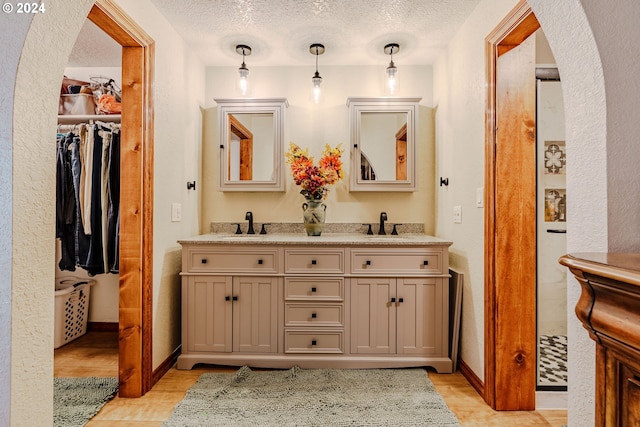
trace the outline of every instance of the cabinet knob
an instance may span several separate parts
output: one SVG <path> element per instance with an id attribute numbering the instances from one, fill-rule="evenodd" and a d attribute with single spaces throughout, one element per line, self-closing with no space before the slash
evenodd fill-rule
<path id="1" fill-rule="evenodd" d="M 313 293 L 317 292 L 317 288 L 316 287 L 312 287 L 311 290 L 312 294 Z"/>
<path id="2" fill-rule="evenodd" d="M 312 258 L 311 263 L 312 265 L 316 265 L 317 264 L 317 260 L 313 259 Z"/>
<path id="3" fill-rule="evenodd" d="M 237 301 L 238 299 L 238 297 L 237 296 L 233 296 L 232 299 L 233 301 Z"/>
<path id="4" fill-rule="evenodd" d="M 312 313 L 311 316 L 313 319 L 317 318 L 317 313 Z"/>
<path id="5" fill-rule="evenodd" d="M 427 266 L 429 264 L 428 260 L 424 260 L 423 263 L 424 266 Z"/>
<path id="6" fill-rule="evenodd" d="M 208 263 L 207 262 L 207 260 L 208 259 L 205 258 L 201 259 L 201 263 L 204 264 Z"/>
<path id="7" fill-rule="evenodd" d="M 230 301 L 231 297 L 230 299 L 230 296 L 225 296 L 225 301 Z"/>
<path id="8" fill-rule="evenodd" d="M 365 263 L 367 266 L 371 265 L 371 260 L 366 260 Z"/>
<path id="9" fill-rule="evenodd" d="M 391 303 L 395 303 L 396 302 L 396 298 L 394 297 L 391 298 Z"/>
<path id="10" fill-rule="evenodd" d="M 259 265 L 262 265 L 263 264 L 263 260 L 261 259 L 259 259 L 258 262 Z"/>
<path id="11" fill-rule="evenodd" d="M 404 301 L 402 297 L 400 298 L 399 298 L 398 302 L 401 303 L 405 302 Z"/>
<path id="12" fill-rule="evenodd" d="M 312 347 L 313 346 L 316 346 L 317 344 L 317 340 L 313 339 L 311 342 Z"/>

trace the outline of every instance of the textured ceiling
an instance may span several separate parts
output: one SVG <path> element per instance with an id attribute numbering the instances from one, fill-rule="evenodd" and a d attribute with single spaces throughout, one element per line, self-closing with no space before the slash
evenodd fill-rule
<path id="1" fill-rule="evenodd" d="M 68 62 L 68 66 L 73 67 L 120 67 L 121 63 L 122 51 L 121 46 L 112 39 L 92 22 L 87 19 L 84 24 L 74 46 Z"/>
<path id="2" fill-rule="evenodd" d="M 479 2 L 479 0 L 181 0 L 150 0 L 182 36 L 207 66 L 239 65 L 241 59 L 234 49 L 237 44 L 247 44 L 254 50 L 246 62 L 250 66 L 308 65 L 314 61 L 309 51 L 309 44 L 321 42 L 327 50 L 319 62 L 325 65 L 346 65 L 379 64 L 389 60 L 382 50 L 385 44 L 392 42 L 400 44 L 400 52 L 393 58 L 403 64 L 431 64 Z"/>
<path id="3" fill-rule="evenodd" d="M 400 65 L 419 65 L 432 64 L 464 21 L 478 4 L 480 0 L 180 0 L 150 0 L 207 66 L 239 66 L 241 58 L 234 49 L 237 44 L 250 45 L 252 53 L 246 60 L 248 66 L 284 66 L 313 64 L 314 60 L 309 51 L 310 43 L 323 43 L 327 50 L 320 58 L 320 65 L 377 65 L 388 62 L 389 58 L 383 51 L 384 45 L 391 42 L 400 44 L 400 52 L 394 55 L 394 60 Z M 120 48 L 90 23 L 83 28 L 69 63 L 73 66 L 120 66 Z"/>

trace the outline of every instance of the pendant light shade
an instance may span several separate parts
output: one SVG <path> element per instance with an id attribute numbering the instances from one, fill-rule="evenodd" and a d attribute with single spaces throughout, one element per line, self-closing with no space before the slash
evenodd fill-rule
<path id="1" fill-rule="evenodd" d="M 398 88 L 398 78 L 397 74 L 398 70 L 393 61 L 393 54 L 399 52 L 399 45 L 396 43 L 391 43 L 384 46 L 384 53 L 390 55 L 390 62 L 386 70 L 386 77 L 385 92 L 392 95 L 396 93 Z"/>
<path id="2" fill-rule="evenodd" d="M 314 74 L 312 78 L 313 90 L 313 99 L 316 104 L 320 103 L 321 97 L 321 90 L 322 78 L 319 73 L 318 68 L 318 56 L 323 54 L 325 51 L 324 45 L 316 43 L 309 46 L 310 53 L 316 55 L 316 69 Z"/>
<path id="3" fill-rule="evenodd" d="M 238 70 L 238 87 L 240 94 L 244 96 L 248 94 L 249 86 L 249 79 L 248 81 L 249 74 L 249 70 L 246 65 L 245 60 L 245 56 L 251 55 L 251 48 L 246 45 L 238 44 L 240 45 L 236 45 L 236 52 L 242 55 L 242 63 Z"/>

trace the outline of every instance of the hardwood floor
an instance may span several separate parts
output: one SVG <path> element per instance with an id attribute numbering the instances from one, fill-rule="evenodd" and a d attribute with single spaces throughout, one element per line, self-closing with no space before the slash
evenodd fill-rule
<path id="1" fill-rule="evenodd" d="M 116 397 L 106 404 L 102 409 L 86 426 L 91 427 L 159 427 L 170 415 L 174 407 L 184 396 L 188 388 L 196 381 L 200 374 L 207 372 L 235 372 L 236 367 L 199 366 L 191 370 L 179 370 L 172 368 L 144 397 L 133 399 Z M 442 374 L 429 370 L 429 376 L 438 391 L 444 398 L 450 409 L 455 413 L 463 427 L 516 426 L 523 427 L 544 426 L 561 427 L 567 423 L 567 411 L 499 412 L 491 410 L 460 373 Z M 91 332 L 54 351 L 54 376 L 118 376 L 118 365 L 117 332 Z"/>

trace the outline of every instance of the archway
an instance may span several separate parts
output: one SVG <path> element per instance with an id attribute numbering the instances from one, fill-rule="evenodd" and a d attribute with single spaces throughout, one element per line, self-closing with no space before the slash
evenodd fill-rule
<path id="1" fill-rule="evenodd" d="M 12 260 L 13 271 L 24 270 L 10 279 L 14 289 L 10 320 L 14 326 L 10 348 L 0 348 L 0 357 L 8 361 L 15 352 L 11 367 L 14 381 L 3 383 L 4 389 L 11 387 L 11 400 L 2 401 L 1 413 L 9 413 L 9 403 L 17 421 L 28 415 L 31 420 L 43 419 L 51 413 L 46 401 L 49 394 L 52 358 L 48 341 L 52 336 L 52 327 L 45 324 L 53 315 L 50 290 L 42 284 L 36 289 L 27 287 L 26 283 L 53 282 L 53 274 L 36 269 L 29 269 L 30 261 L 35 257 L 46 263 L 54 258 L 52 242 L 45 242 L 45 249 L 38 249 L 43 243 L 32 241 L 50 230 L 52 226 L 42 219 L 37 199 L 33 208 L 28 208 L 32 202 L 45 192 L 37 186 L 28 196 L 24 192 L 24 183 L 31 171 L 17 170 L 27 164 L 26 157 L 40 162 L 47 147 L 30 147 L 29 142 L 37 144 L 48 136 L 55 125 L 55 119 L 44 117 L 34 122 L 30 111 L 35 106 L 43 106 L 46 111 L 55 108 L 59 81 L 49 75 L 54 67 L 62 73 L 64 60 L 60 52 L 69 53 L 76 35 L 69 28 L 80 28 L 93 2 L 89 0 L 56 0 L 56 9 L 38 18 L 25 37 L 26 43 L 21 53 L 21 64 L 16 73 L 9 71 L 8 87 L 11 91 L 15 80 L 14 129 L 13 143 L 15 155 L 11 163 L 2 163 L 1 168 L 13 169 L 13 178 L 16 184 L 2 200 L 12 200 L 7 214 L 13 216 L 14 222 L 25 221 L 29 223 L 29 229 L 19 225 L 13 236 L 0 235 L 1 258 Z M 567 115 L 567 140 L 590 145 L 591 149 L 603 155 L 606 144 L 606 107 L 604 93 L 604 81 L 596 44 L 588 22 L 579 1 L 547 2 L 543 0 L 528 0 L 549 39 L 563 76 Z M 600 175 L 589 176 L 577 175 L 574 168 L 574 183 L 580 179 L 582 187 L 572 189 L 572 193 L 589 200 L 606 198 L 606 191 L 598 181 Z M 589 407 L 589 387 L 576 383 L 572 390 L 577 400 L 586 395 L 585 407 Z M 576 233 L 572 236 L 570 222 L 568 239 L 569 251 L 572 247 L 593 248 L 590 244 L 583 245 Z M 574 230 L 586 222 L 585 233 L 597 231 L 593 221 L 574 218 Z M 3 35 L 24 27 L 20 24 L 10 23 L 1 30 Z M 52 171 L 43 171 L 45 186 L 50 185 Z M 43 404 L 34 406 L 31 397 L 35 394 L 41 397 Z M 575 167 L 585 166 L 585 171 L 594 165 L 583 162 Z M 29 372 L 29 366 L 39 366 L 38 370 Z M 52 32 L 61 32 L 61 36 L 51 37 Z M 585 85 L 589 85 L 590 91 L 582 90 Z M 10 310 L 5 305 L 1 310 Z M 578 298 L 574 295 L 570 301 Z"/>

